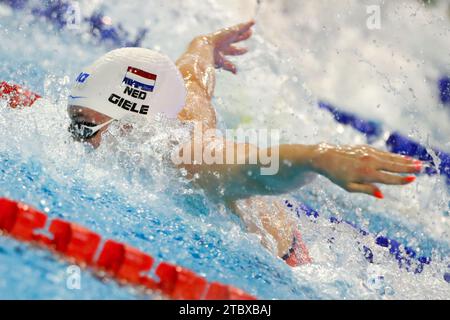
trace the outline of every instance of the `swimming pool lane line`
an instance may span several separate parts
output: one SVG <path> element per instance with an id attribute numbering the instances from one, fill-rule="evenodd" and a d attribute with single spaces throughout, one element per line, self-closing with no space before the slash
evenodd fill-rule
<path id="1" fill-rule="evenodd" d="M 9 107 L 14 108 L 24 106 L 31 106 L 37 99 L 41 98 L 41 96 L 28 90 L 23 88 L 19 85 L 15 84 L 10 84 L 4 81 L 0 82 L 0 99 L 7 99 Z"/>
<path id="2" fill-rule="evenodd" d="M 25 204 L 5 198 L 0 198 L 0 231 L 22 242 L 34 244 L 83 267 L 87 267 L 95 273 L 104 274 L 121 283 L 160 293 L 172 299 L 213 300 L 255 300 L 255 297 L 233 286 L 215 282 L 208 282 L 205 278 L 186 268 L 163 261 L 156 266 L 153 257 L 129 245 L 113 240 L 103 240 L 100 235 L 77 224 L 57 218 L 51 219 L 44 213 L 32 208 Z M 154 269 L 158 280 L 151 278 L 148 273 Z"/>
<path id="3" fill-rule="evenodd" d="M 403 246 L 399 241 L 382 235 L 374 235 L 351 222 L 331 216 L 328 220 L 332 223 L 337 224 L 344 223 L 350 226 L 363 236 L 372 236 L 377 246 L 384 247 L 389 249 L 389 254 L 393 256 L 398 263 L 398 267 L 401 269 L 418 274 L 422 273 L 425 265 L 429 265 L 431 262 L 431 258 L 426 256 L 419 256 L 415 250 L 407 246 Z M 303 215 L 310 218 L 313 222 L 318 219 L 320 215 L 319 212 L 303 203 L 295 203 L 289 200 L 284 200 L 285 206 L 299 217 Z M 366 260 L 370 263 L 374 263 L 374 257 L 372 249 L 365 245 L 362 246 L 362 252 Z M 450 271 L 443 274 L 443 279 L 448 283 L 450 283 Z"/>
<path id="4" fill-rule="evenodd" d="M 72 28 L 76 28 L 77 32 L 81 28 L 87 29 L 86 32 L 101 43 L 115 47 L 139 47 L 149 30 L 148 28 L 142 28 L 138 30 L 134 40 L 130 41 L 131 35 L 120 23 L 112 25 L 110 17 L 97 10 L 91 14 L 93 15 L 81 19 L 81 14 L 79 6 L 74 6 L 75 1 L 69 0 L 55 0 L 39 3 L 34 7 L 29 7 L 30 0 L 0 0 L 1 4 L 7 5 L 12 9 L 17 11 L 26 9 L 30 9 L 30 14 L 37 18 L 43 18 L 47 20 L 59 30 Z M 78 17 L 80 21 L 77 21 Z"/>
<path id="5" fill-rule="evenodd" d="M 446 183 L 450 186 L 450 154 L 443 151 L 438 148 L 428 148 L 396 131 L 389 132 L 383 128 L 379 122 L 363 119 L 350 112 L 346 112 L 327 102 L 319 101 L 318 106 L 322 109 L 329 111 L 334 116 L 334 120 L 339 123 L 350 126 L 361 133 L 366 136 L 367 141 L 369 144 L 386 136 L 388 137 L 384 142 L 388 150 L 391 152 L 416 158 L 426 163 L 424 172 L 428 175 L 433 175 L 440 174 L 446 177 Z M 433 156 L 437 156 L 440 160 L 439 166 L 436 166 Z"/>
<path id="6" fill-rule="evenodd" d="M 450 107 L 450 76 L 442 76 L 438 81 L 439 92 L 439 96 L 442 103 L 446 106 Z"/>

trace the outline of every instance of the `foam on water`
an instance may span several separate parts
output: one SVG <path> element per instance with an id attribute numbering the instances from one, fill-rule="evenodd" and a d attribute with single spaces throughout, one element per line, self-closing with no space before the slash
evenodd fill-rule
<path id="1" fill-rule="evenodd" d="M 447 187 L 439 176 L 424 176 L 408 187 L 383 187 L 386 199 L 382 201 L 347 193 L 320 177 L 289 197 L 305 202 L 322 214 L 315 223 L 303 216 L 298 222 L 316 263 L 292 270 L 260 245 L 258 237 L 245 232 L 240 220 L 206 197 L 168 163 L 171 147 L 187 138 L 189 127 L 163 118 L 133 127 L 133 135 L 121 136 L 118 123 L 113 125 L 102 146 L 95 151 L 71 140 L 67 131 L 66 98 L 71 82 L 82 67 L 110 49 L 75 31 L 58 31 L 22 12 L 14 12 L 0 5 L 1 79 L 22 83 L 46 96 L 32 108 L 13 111 L 0 104 L 0 194 L 32 204 L 54 217 L 60 217 L 83 224 L 105 236 L 134 245 L 160 259 L 171 261 L 195 270 L 208 278 L 236 285 L 261 298 L 367 298 L 384 299 L 407 298 L 450 298 L 449 285 L 441 278 L 449 263 L 450 243 L 449 195 Z M 258 12 L 254 38 L 248 42 L 250 53 L 236 59 L 239 70 L 238 77 L 219 70 L 215 100 L 222 128 L 252 127 L 281 129 L 284 143 L 365 143 L 364 137 L 336 123 L 328 113 L 317 108 L 317 99 L 327 99 L 369 118 L 374 118 L 415 138 L 449 150 L 448 111 L 439 103 L 433 84 L 439 74 L 450 72 L 448 61 L 449 24 L 443 4 L 427 9 L 412 1 L 382 2 L 382 30 L 369 32 L 365 26 L 365 2 L 343 1 L 331 6 L 328 1 L 301 2 L 279 1 L 226 1 L 197 2 L 189 1 L 153 1 L 150 9 L 144 0 L 112 5 L 105 1 L 80 1 L 85 16 L 98 7 L 131 30 L 144 26 L 151 30 L 143 45 L 166 53 L 175 60 L 193 36 L 248 19 Z M 11 240 L 1 239 L 0 252 L 1 298 L 130 298 L 142 296 L 132 290 L 99 280 L 84 271 L 82 291 L 70 291 L 65 288 L 65 264 L 38 250 L 32 250 Z M 387 249 L 375 246 L 373 236 L 363 236 L 347 225 L 329 223 L 329 215 L 349 219 L 373 233 L 387 235 L 432 256 L 433 262 L 418 276 L 401 270 Z M 375 264 L 368 264 L 361 252 L 362 244 L 370 246 L 374 252 Z"/>

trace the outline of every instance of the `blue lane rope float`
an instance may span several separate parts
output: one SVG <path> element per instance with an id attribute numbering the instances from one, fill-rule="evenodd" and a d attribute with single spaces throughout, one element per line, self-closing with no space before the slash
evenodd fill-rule
<path id="1" fill-rule="evenodd" d="M 356 130 L 364 134 L 369 142 L 372 142 L 382 136 L 383 130 L 381 124 L 377 122 L 363 119 L 358 117 L 352 113 L 339 110 L 338 108 L 329 103 L 319 101 L 318 106 L 322 109 L 326 110 L 333 114 L 335 121 L 342 124 L 351 126 Z"/>
<path id="2" fill-rule="evenodd" d="M 450 76 L 443 76 L 438 82 L 440 97 L 441 102 L 446 105 L 450 106 Z"/>
<path id="3" fill-rule="evenodd" d="M 436 148 L 428 148 L 396 131 L 390 133 L 384 130 L 382 126 L 379 122 L 367 120 L 361 118 L 349 112 L 342 111 L 331 104 L 326 102 L 320 101 L 318 104 L 319 108 L 326 110 L 333 114 L 334 118 L 337 122 L 345 125 L 349 125 L 366 136 L 368 144 L 387 135 L 388 137 L 385 142 L 388 150 L 395 153 L 410 156 L 422 160 L 428 164 L 425 169 L 425 173 L 429 175 L 434 175 L 438 173 L 445 176 L 447 184 L 450 185 L 450 154 Z M 434 157 L 441 159 L 437 165 Z"/>
<path id="4" fill-rule="evenodd" d="M 386 142 L 386 144 L 389 150 L 396 153 L 407 155 L 417 158 L 432 165 L 425 168 L 425 172 L 429 175 L 433 175 L 439 173 L 447 177 L 447 184 L 450 184 L 450 155 L 438 149 L 434 148 L 427 148 L 423 146 L 418 143 L 413 141 L 397 132 L 392 132 Z M 437 167 L 432 156 L 431 152 L 441 160 Z"/>
<path id="5" fill-rule="evenodd" d="M 129 32 L 125 30 L 121 24 L 112 25 L 108 16 L 96 10 L 91 16 L 83 18 L 80 22 L 84 28 L 88 30 L 89 34 L 100 42 L 117 47 L 136 47 L 141 45 L 142 41 L 148 32 L 148 28 L 142 28 L 138 30 L 134 40 L 130 41 L 131 36 Z M 68 14 L 73 8 L 73 1 L 63 0 L 54 0 L 52 1 L 46 1 L 35 6 L 30 5 L 30 11 L 33 16 L 39 18 L 43 18 L 50 22 L 59 30 L 66 28 L 69 23 L 68 18 Z M 7 5 L 16 10 L 26 10 L 31 2 L 28 0 L 0 0 L 0 3 Z"/>
<path id="6" fill-rule="evenodd" d="M 374 240 L 375 245 L 389 249 L 389 254 L 393 256 L 398 263 L 399 268 L 415 274 L 419 274 L 423 272 L 424 266 L 431 264 L 431 258 L 426 256 L 419 255 L 413 248 L 407 246 L 403 246 L 399 241 L 382 235 L 374 235 L 358 226 L 352 222 L 337 218 L 332 216 L 328 219 L 331 223 L 338 224 L 344 223 L 350 226 L 363 236 L 371 236 Z M 303 203 L 294 203 L 286 199 L 284 202 L 287 208 L 295 213 L 298 217 L 305 216 L 309 218 L 314 222 L 321 216 L 318 211 Z M 363 254 L 366 260 L 370 263 L 374 263 L 374 257 L 373 250 L 364 244 L 361 248 Z M 446 282 L 450 283 L 450 273 L 446 272 L 443 277 Z"/>

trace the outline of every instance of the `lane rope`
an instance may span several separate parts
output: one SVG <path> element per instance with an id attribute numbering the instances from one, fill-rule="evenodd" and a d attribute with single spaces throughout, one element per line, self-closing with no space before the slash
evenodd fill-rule
<path id="1" fill-rule="evenodd" d="M 0 98 L 5 99 L 9 107 L 14 108 L 25 106 L 31 106 L 35 101 L 41 97 L 41 96 L 28 90 L 24 89 L 19 85 L 15 84 L 10 84 L 4 81 L 0 82 Z"/>
<path id="2" fill-rule="evenodd" d="M 419 274 L 423 272 L 425 266 L 430 264 L 432 260 L 430 257 L 419 255 L 413 248 L 403 245 L 397 240 L 381 235 L 374 235 L 351 222 L 346 220 L 331 216 L 329 219 L 330 223 L 339 224 L 343 223 L 350 226 L 363 236 L 372 236 L 376 245 L 382 247 L 387 248 L 390 255 L 392 255 L 397 262 L 399 268 L 415 274 Z M 320 216 L 319 212 L 303 203 L 295 203 L 289 200 L 285 200 L 284 203 L 289 210 L 293 212 L 299 217 L 303 215 L 309 218 L 311 222 L 315 223 L 318 220 Z M 361 250 L 366 260 L 373 265 L 374 262 L 374 254 L 372 249 L 366 245 L 362 245 Z M 449 271 L 444 273 L 443 278 L 447 283 L 450 283 L 450 264 L 448 267 Z M 362 244 L 358 241 L 356 241 L 358 245 Z"/>
<path id="3" fill-rule="evenodd" d="M 399 268 L 405 268 L 408 272 L 413 272 L 417 274 L 422 272 L 425 265 L 429 265 L 431 261 L 431 258 L 426 256 L 419 256 L 413 248 L 401 245 L 399 241 L 385 236 L 379 235 L 376 236 L 372 235 L 374 238 L 375 244 L 381 247 L 385 247 L 389 249 L 389 253 L 398 261 Z M 284 202 L 287 208 L 293 212 L 299 217 L 303 215 L 309 218 L 313 222 L 317 221 L 320 216 L 319 212 L 303 203 L 295 203 L 289 200 L 285 200 Z M 329 219 L 330 223 L 339 224 L 343 223 L 350 226 L 363 236 L 368 236 L 372 234 L 351 222 L 346 220 L 331 216 Z M 362 248 L 365 258 L 369 263 L 373 263 L 374 256 L 372 250 L 363 244 Z"/>
<path id="4" fill-rule="evenodd" d="M 255 300 L 255 297 L 233 286 L 215 282 L 208 282 L 205 278 L 186 268 L 166 262 L 161 262 L 155 267 L 155 258 L 129 245 L 110 239 L 105 240 L 97 233 L 77 224 L 57 218 L 53 219 L 41 212 L 23 203 L 0 197 L 0 231 L 22 242 L 33 244 L 57 254 L 70 262 L 86 267 L 99 274 L 105 274 L 121 283 L 147 289 L 153 292 L 159 292 L 170 299 L 207 300 Z M 157 279 L 151 278 L 150 273 L 154 268 Z"/>
<path id="5" fill-rule="evenodd" d="M 130 41 L 131 35 L 120 23 L 116 24 L 112 24 L 112 19 L 98 10 L 94 11 L 90 16 L 82 17 L 81 9 L 76 1 L 66 0 L 57 0 L 34 2 L 27 0 L 0 0 L 0 3 L 8 6 L 15 11 L 26 11 L 31 15 L 38 19 L 44 19 L 50 23 L 59 30 L 69 29 L 75 29 L 78 34 L 80 29 L 84 34 L 88 34 L 101 43 L 115 47 L 139 47 L 149 30 L 148 28 L 140 28 L 136 33 L 134 40 Z"/>
<path id="6" fill-rule="evenodd" d="M 379 139 L 388 138 L 384 141 L 388 151 L 395 153 L 409 156 L 420 160 L 426 163 L 424 172 L 428 175 L 433 175 L 440 174 L 446 177 L 446 183 L 450 186 L 450 154 L 447 153 L 437 148 L 426 147 L 396 131 L 390 132 L 384 129 L 381 124 L 375 121 L 363 119 L 350 112 L 343 111 L 331 104 L 327 102 L 320 101 L 318 104 L 319 108 L 329 111 L 333 116 L 335 121 L 344 125 L 350 126 L 361 133 L 365 136 L 369 144 Z M 439 161 L 436 161 L 435 157 L 439 158 Z"/>

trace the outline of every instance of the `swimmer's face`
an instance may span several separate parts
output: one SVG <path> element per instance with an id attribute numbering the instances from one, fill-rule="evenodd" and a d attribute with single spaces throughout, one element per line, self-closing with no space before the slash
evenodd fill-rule
<path id="1" fill-rule="evenodd" d="M 97 126 L 108 122 L 111 118 L 103 114 L 88 108 L 70 105 L 67 109 L 72 125 L 82 124 L 91 127 Z M 108 128 L 109 124 L 97 131 L 93 136 L 86 139 L 81 139 L 73 134 L 73 137 L 78 141 L 84 141 L 89 142 L 95 149 L 100 145 L 102 134 Z"/>

